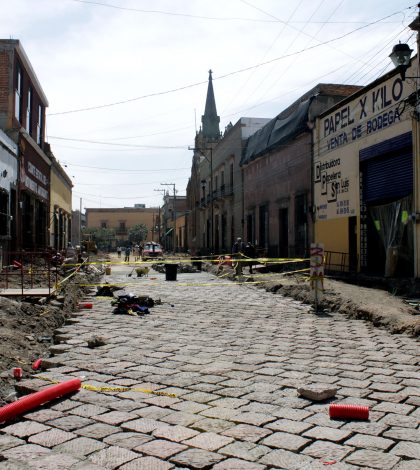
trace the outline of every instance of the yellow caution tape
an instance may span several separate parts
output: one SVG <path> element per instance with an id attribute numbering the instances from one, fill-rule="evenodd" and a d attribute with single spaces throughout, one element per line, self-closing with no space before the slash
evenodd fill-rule
<path id="1" fill-rule="evenodd" d="M 85 384 L 81 383 L 81 388 L 89 391 L 93 391 L 102 393 L 109 392 L 116 392 L 118 393 L 134 391 L 134 392 L 138 392 L 160 396 L 164 396 L 173 398 L 177 398 L 177 395 L 169 393 L 156 391 L 149 389 L 140 388 L 134 387 L 118 387 L 104 386 L 100 387 L 89 384 Z M 34 378 L 50 382 L 56 384 L 61 383 L 61 382 L 44 376 L 38 375 L 40 376 L 34 376 Z"/>

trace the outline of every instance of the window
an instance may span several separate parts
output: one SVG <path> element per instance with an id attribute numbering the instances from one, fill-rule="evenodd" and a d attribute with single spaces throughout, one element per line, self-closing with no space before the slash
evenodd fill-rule
<path id="1" fill-rule="evenodd" d="M 101 228 L 107 228 L 107 222 L 105 221 L 101 221 Z"/>
<path id="2" fill-rule="evenodd" d="M 31 135 L 32 127 L 32 122 L 31 124 L 32 116 L 32 91 L 30 87 L 28 90 L 27 98 L 27 102 L 26 121 L 26 129 L 29 135 L 30 133 Z"/>
<path id="3" fill-rule="evenodd" d="M 22 73 L 21 69 L 19 65 L 17 65 L 15 93 L 15 116 L 18 121 L 21 122 L 22 94 L 22 85 L 23 87 L 22 78 Z"/>
<path id="4" fill-rule="evenodd" d="M 43 122 L 43 109 L 41 105 L 38 105 L 38 114 L 37 127 L 36 136 L 37 144 L 40 145 L 42 144 L 42 140 Z"/>
<path id="5" fill-rule="evenodd" d="M 125 222 L 126 221 L 121 221 L 119 224 L 119 226 L 120 230 L 124 230 L 126 229 Z"/>

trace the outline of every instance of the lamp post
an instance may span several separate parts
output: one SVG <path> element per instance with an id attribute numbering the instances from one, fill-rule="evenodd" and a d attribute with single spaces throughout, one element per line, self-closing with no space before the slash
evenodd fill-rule
<path id="1" fill-rule="evenodd" d="M 211 206 L 210 241 L 210 248 L 212 253 L 214 254 L 214 235 L 213 231 L 214 219 L 214 208 L 213 185 L 213 147 L 203 148 L 197 148 L 189 147 L 189 150 L 198 151 L 206 160 L 210 166 L 210 198 Z M 206 156 L 205 151 L 210 151 L 210 159 Z M 203 179 L 201 182 L 203 183 Z"/>
<path id="2" fill-rule="evenodd" d="M 420 179 L 420 143 L 419 98 L 420 98 L 418 85 L 416 82 L 415 91 L 408 96 L 405 101 L 416 107 L 416 111 L 413 115 L 413 153 L 414 187 L 413 191 L 414 195 L 413 201 L 415 218 L 417 221 L 417 215 L 420 211 L 420 193 L 419 189 Z M 410 65 L 411 59 L 411 54 L 413 51 L 408 44 L 400 44 L 394 46 L 390 56 L 393 63 L 400 73 L 403 82 L 406 78 L 415 79 L 419 79 L 419 76 L 411 77 L 406 76 L 406 71 Z M 414 221 L 414 244 L 414 278 L 420 277 L 420 231 L 419 224 Z M 413 30 L 417 32 L 417 72 L 420 67 L 420 59 L 419 55 L 420 47 L 420 11 L 417 16 L 409 26 Z M 420 2 L 417 6 L 420 8 Z"/>

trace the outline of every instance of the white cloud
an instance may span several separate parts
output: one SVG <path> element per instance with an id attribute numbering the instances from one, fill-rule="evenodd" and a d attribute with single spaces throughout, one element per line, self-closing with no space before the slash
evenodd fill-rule
<path id="1" fill-rule="evenodd" d="M 370 22 L 412 5 L 407 0 L 397 6 L 395 1 L 329 0 L 292 2 L 283 0 L 178 0 L 97 0 L 124 8 L 151 9 L 191 15 L 226 18 L 215 20 L 121 10 L 69 0 L 38 0 L 35 5 L 33 0 L 0 1 L 0 5 L 7 4 L 0 18 L 0 28 L 4 36 L 20 39 L 49 99 L 51 113 L 111 103 L 205 81 L 209 67 L 214 70 L 216 103 L 221 119 L 221 130 L 230 121 L 235 122 L 241 115 L 272 117 L 318 82 L 353 82 L 365 84 L 390 67 L 388 56 L 394 42 L 407 40 L 410 34 L 406 27 L 416 10 L 412 9 L 376 25 L 368 27 L 330 44 L 296 55 L 300 50 L 342 35 Z M 195 134 L 194 113 L 199 127 L 204 108 L 207 86 L 204 84 L 181 91 L 87 112 L 48 116 L 48 135 L 137 145 L 184 146 L 184 149 L 133 149 L 50 139 L 53 150 L 59 160 L 69 164 L 68 171 L 75 181 L 75 198 L 83 197 L 85 206 L 126 206 L 141 202 L 158 205 L 162 197 L 152 189 L 161 189 L 160 182 L 175 182 L 181 194 L 185 194 L 192 153 L 186 148 L 193 143 Z M 294 57 L 282 59 L 259 68 L 219 79 L 221 75 L 292 53 Z M 126 171 L 106 171 L 84 168 L 80 165 L 116 168 Z M 270 21 L 266 22 L 227 20 L 233 17 Z M 264 13 L 246 4 L 247 2 L 269 13 Z M 163 169 L 184 168 L 176 172 Z M 159 170 L 142 173 L 136 170 Z M 282 21 L 275 23 L 273 16 Z"/>

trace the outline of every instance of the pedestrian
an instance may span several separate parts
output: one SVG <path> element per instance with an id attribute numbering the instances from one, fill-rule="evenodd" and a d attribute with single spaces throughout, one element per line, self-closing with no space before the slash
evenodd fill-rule
<path id="1" fill-rule="evenodd" d="M 253 267 L 253 262 L 255 258 L 256 254 L 256 250 L 254 246 L 251 242 L 248 241 L 245 246 L 244 249 L 244 256 L 250 260 L 246 262 L 249 267 L 249 273 L 253 275 L 252 265 Z"/>
<path id="2" fill-rule="evenodd" d="M 234 260 L 233 266 L 234 266 L 236 276 L 237 275 L 242 275 L 242 255 L 244 251 L 245 246 L 241 238 L 239 236 L 234 244 L 233 243 L 232 250 L 232 256 Z"/>
<path id="3" fill-rule="evenodd" d="M 139 261 L 140 255 L 140 246 L 137 244 L 136 244 L 133 249 L 133 253 L 135 258 L 135 261 Z"/>
<path id="4" fill-rule="evenodd" d="M 118 258 L 121 258 L 121 254 L 122 250 L 121 246 L 118 246 L 117 248 L 117 252 Z"/>
<path id="5" fill-rule="evenodd" d="M 128 244 L 125 249 L 125 257 L 124 261 L 126 262 L 130 262 L 129 261 L 131 250 L 131 248 Z"/>

